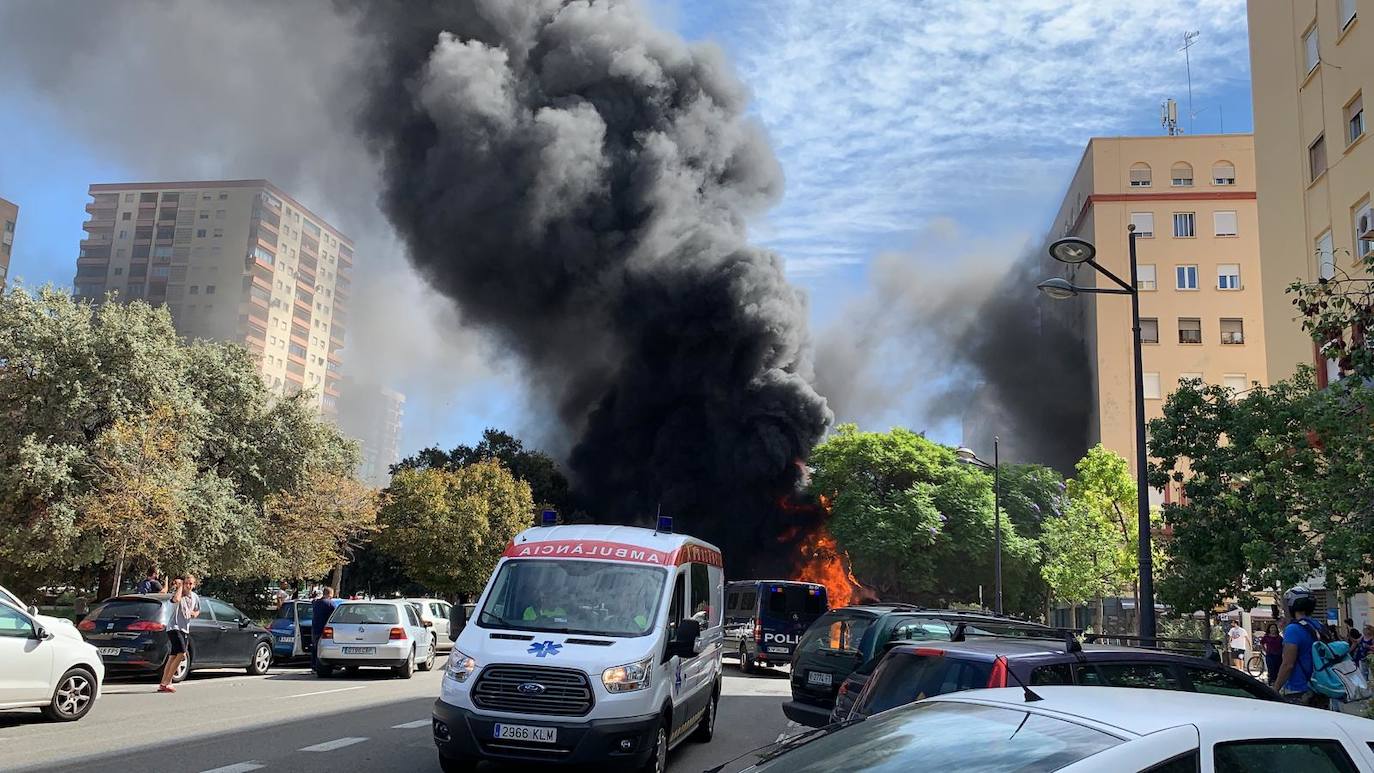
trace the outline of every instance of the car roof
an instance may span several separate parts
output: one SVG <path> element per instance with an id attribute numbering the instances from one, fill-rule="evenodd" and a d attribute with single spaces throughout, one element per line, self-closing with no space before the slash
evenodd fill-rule
<path id="1" fill-rule="evenodd" d="M 978 636 L 961 641 L 914 641 L 892 647 L 892 651 L 913 651 L 919 649 L 937 649 L 956 654 L 962 652 L 985 654 L 990 656 L 1001 655 L 1012 659 L 1037 656 L 1062 656 L 1066 659 L 1077 659 L 1068 651 L 1066 643 L 1062 639 L 1030 637 Z M 1217 665 L 1212 661 L 1200 657 L 1177 652 L 1113 645 L 1081 644 L 1081 652 L 1086 660 L 1098 660 L 1113 656 L 1126 656 L 1138 660 L 1171 661 Z"/>
<path id="2" fill-rule="evenodd" d="M 931 697 L 926 701 L 973 703 L 1050 714 L 1084 724 L 1104 726 L 1139 736 L 1186 724 L 1207 726 L 1222 732 L 1231 729 L 1245 737 L 1282 737 L 1299 733 L 1330 733 L 1332 722 L 1348 731 L 1356 738 L 1363 741 L 1374 739 L 1374 722 L 1338 712 L 1316 710 L 1298 705 L 1256 700 L 1249 698 L 1188 692 L 1131 688 L 1075 686 L 1038 686 L 1033 689 L 1043 700 L 1027 703 L 1025 693 L 1020 687 L 973 690 Z"/>

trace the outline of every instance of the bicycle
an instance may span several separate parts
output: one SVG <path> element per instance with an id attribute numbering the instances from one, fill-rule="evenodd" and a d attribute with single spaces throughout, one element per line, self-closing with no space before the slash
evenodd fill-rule
<path id="1" fill-rule="evenodd" d="M 1267 674 L 1267 665 L 1263 651 L 1255 651 L 1250 654 L 1245 662 L 1245 670 L 1249 675 L 1262 680 Z"/>

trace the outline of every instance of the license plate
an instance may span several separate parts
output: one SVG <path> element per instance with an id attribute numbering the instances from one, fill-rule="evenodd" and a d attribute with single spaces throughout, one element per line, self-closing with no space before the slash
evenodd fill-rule
<path id="1" fill-rule="evenodd" d="M 278 641 L 285 643 L 294 643 L 296 637 L 292 636 L 279 636 Z"/>
<path id="2" fill-rule="evenodd" d="M 557 738 L 557 728 L 549 727 L 541 727 L 495 723 L 493 727 L 493 739 L 528 741 L 543 743 L 555 743 Z"/>
<path id="3" fill-rule="evenodd" d="M 377 652 L 375 647 L 354 647 L 346 646 L 341 649 L 344 655 L 373 655 Z"/>
<path id="4" fill-rule="evenodd" d="M 769 653 L 776 654 L 789 654 L 790 650 L 786 647 L 771 646 L 767 648 Z"/>
<path id="5" fill-rule="evenodd" d="M 121 649 L 116 647 L 104 647 L 97 650 L 98 654 L 102 656 L 117 656 L 121 654 Z"/>
<path id="6" fill-rule="evenodd" d="M 808 673 L 807 680 L 808 684 L 829 687 L 832 683 L 832 676 L 830 673 L 813 671 Z"/>

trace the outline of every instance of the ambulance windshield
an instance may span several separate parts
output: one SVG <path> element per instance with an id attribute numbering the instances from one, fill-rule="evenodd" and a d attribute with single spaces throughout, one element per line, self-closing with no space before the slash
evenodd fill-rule
<path id="1" fill-rule="evenodd" d="M 506 561 L 501 567 L 475 623 L 481 627 L 625 637 L 647 635 L 654 626 L 667 572 L 663 568 L 584 560 L 521 559 Z"/>

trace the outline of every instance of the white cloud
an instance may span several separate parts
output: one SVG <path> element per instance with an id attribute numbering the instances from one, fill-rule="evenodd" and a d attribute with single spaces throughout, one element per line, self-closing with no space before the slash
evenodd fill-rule
<path id="1" fill-rule="evenodd" d="M 1185 71 L 1179 48 L 1184 31 L 1199 29 L 1203 36 L 1192 50 L 1194 93 L 1201 95 L 1249 79 L 1244 0 L 1073 0 L 862 0 L 790 0 L 786 3 L 730 4 L 726 14 L 712 18 L 709 34 L 720 34 L 755 97 L 754 108 L 768 129 L 788 177 L 784 202 L 756 227 L 756 238 L 786 256 L 793 277 L 817 275 L 866 260 L 878 244 L 913 233 L 930 218 L 974 207 L 983 199 L 1024 201 L 1038 216 L 1052 208 L 1089 136 L 1142 131 L 1138 119 L 1166 96 L 1185 101 Z M 694 2 L 679 9 L 687 14 L 713 14 Z"/>

